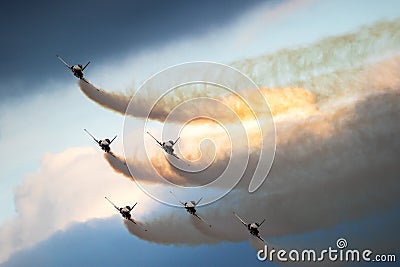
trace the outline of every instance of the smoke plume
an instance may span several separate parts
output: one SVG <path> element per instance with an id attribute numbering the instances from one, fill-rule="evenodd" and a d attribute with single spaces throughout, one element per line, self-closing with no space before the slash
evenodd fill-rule
<path id="1" fill-rule="evenodd" d="M 392 67 L 375 66 L 376 62 L 391 58 L 399 52 L 400 44 L 400 18 L 392 21 L 376 23 L 368 27 L 362 27 L 356 32 L 334 37 L 326 38 L 310 46 L 293 49 L 285 49 L 272 54 L 235 62 L 231 65 L 247 75 L 262 88 L 303 88 L 312 93 L 318 105 L 332 101 L 332 94 L 335 101 L 340 97 L 346 98 L 363 94 L 381 82 L 388 83 L 383 79 L 378 79 L 379 75 L 369 75 L 375 72 L 384 72 L 385 76 L 392 76 L 392 80 L 399 79 L 397 74 L 399 66 L 398 60 L 391 62 L 385 62 Z M 131 100 L 132 96 L 119 93 L 111 93 L 79 80 L 80 88 L 89 98 L 104 107 L 119 113 L 140 118 L 147 118 L 146 110 L 150 107 L 154 107 L 149 118 L 163 122 L 175 107 L 191 99 L 202 98 L 223 99 L 230 93 L 210 85 L 189 85 L 174 89 L 170 94 L 162 95 L 166 88 L 170 88 L 176 77 L 170 77 L 161 83 L 151 85 L 134 96 L 131 104 L 132 108 L 126 113 L 128 105 Z M 180 115 L 173 118 L 178 121 L 185 122 L 187 117 L 193 117 L 197 115 L 210 116 L 222 120 L 226 119 L 225 114 L 219 105 L 210 106 L 208 101 L 202 102 L 198 101 L 196 106 L 189 109 L 181 110 Z M 223 75 L 222 71 L 214 75 Z M 189 77 L 194 73 L 185 73 Z"/>
<path id="2" fill-rule="evenodd" d="M 232 216 L 232 209 L 250 222 L 268 219 L 261 229 L 261 235 L 267 238 L 295 235 L 317 230 L 328 229 L 338 224 L 364 219 L 394 209 L 399 202 L 400 185 L 398 181 L 400 150 L 400 104 L 400 58 L 398 54 L 400 45 L 400 19 L 365 27 L 354 33 L 322 40 L 308 47 L 291 50 L 283 50 L 274 54 L 234 63 L 235 67 L 247 74 L 261 86 L 263 95 L 268 101 L 270 109 L 263 112 L 270 112 L 274 118 L 276 130 L 276 149 L 274 163 L 266 181 L 255 193 L 249 194 L 246 190 L 258 161 L 257 147 L 263 142 L 270 141 L 250 138 L 249 149 L 239 150 L 239 159 L 249 156 L 249 162 L 238 185 L 227 196 L 212 204 L 199 208 L 199 212 L 213 227 L 207 230 L 182 210 L 172 210 L 169 215 L 161 215 L 146 222 L 149 233 L 141 232 L 132 225 L 127 225 L 129 232 L 152 242 L 175 244 L 196 244 L 246 240 L 249 236 L 247 230 Z M 155 154 L 150 153 L 151 167 L 139 157 L 126 158 L 127 164 L 136 171 L 133 178 L 121 157 L 114 158 L 107 155 L 106 159 L 114 170 L 133 180 L 159 185 L 159 179 L 153 175 L 152 167 L 168 180 L 181 185 L 202 185 L 219 176 L 230 160 L 230 148 L 235 141 L 244 146 L 247 141 L 235 138 L 236 126 L 244 128 L 249 136 L 257 136 L 252 113 L 237 100 L 236 96 L 225 92 L 219 95 L 204 88 L 204 92 L 193 87 L 181 92 L 178 88 L 161 100 L 149 119 L 164 121 L 175 106 L 189 99 L 205 95 L 212 97 L 233 111 L 233 116 L 229 117 L 216 111 L 209 115 L 232 127 L 232 131 L 223 132 L 217 127 L 203 120 L 183 128 L 180 155 L 188 162 L 201 156 L 202 152 L 216 152 L 210 166 L 203 171 L 192 173 L 182 171 L 168 163 L 161 149 Z M 102 105 L 124 114 L 129 97 L 109 95 L 105 92 Z M 134 112 L 128 115 L 141 118 L 140 108 L 159 91 L 156 87 L 144 96 L 137 96 Z M 199 145 L 204 138 L 210 138 L 213 142 L 210 148 L 199 149 Z M 189 108 L 186 115 L 182 109 L 182 115 L 172 122 L 186 122 L 186 118 L 194 113 Z M 95 87 L 80 82 L 81 89 L 97 91 Z M 252 108 L 262 112 L 263 106 L 253 106 Z M 254 91 L 248 89 L 247 94 L 251 98 Z M 166 226 L 170 231 L 162 231 Z"/>

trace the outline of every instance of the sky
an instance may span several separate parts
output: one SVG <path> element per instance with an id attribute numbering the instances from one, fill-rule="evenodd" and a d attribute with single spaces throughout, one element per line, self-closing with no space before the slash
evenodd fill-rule
<path id="1" fill-rule="evenodd" d="M 0 188 L 0 266 L 113 266 L 127 263 L 156 266 L 169 261 L 171 265 L 276 266 L 280 264 L 259 262 L 255 256 L 259 246 L 230 212 L 233 208 L 249 221 L 267 219 L 260 231 L 269 244 L 286 248 L 326 248 L 344 236 L 352 246 L 399 255 L 398 225 L 400 218 L 396 159 L 400 156 L 398 136 L 400 69 L 399 5 L 398 1 L 293 1 L 156 1 L 16 1 L 5 4 L 1 10 L 1 26 L 0 119 L 1 169 Z M 211 124 L 188 126 L 181 136 L 180 153 L 194 159 L 204 136 L 214 140 L 217 152 L 213 166 L 200 175 L 184 174 L 172 168 L 140 130 L 144 118 L 134 112 L 126 118 L 118 112 L 142 84 L 137 103 L 146 107 L 149 99 L 161 92 L 146 83 L 150 77 L 168 67 L 191 61 L 211 61 L 235 67 L 255 82 L 268 102 L 276 133 L 275 158 L 267 180 L 253 195 L 246 190 L 257 153 L 250 154 L 250 166 L 235 190 L 220 200 L 199 209 L 199 213 L 213 225 L 213 231 L 204 228 L 181 209 L 162 204 L 147 195 L 133 180 L 141 180 L 147 186 L 154 178 L 139 145 L 143 139 L 160 174 L 188 184 L 221 172 L 227 161 L 225 142 L 219 128 Z M 148 235 L 124 222 L 103 197 L 108 195 L 118 206 L 139 202 L 132 215 L 150 230 Z M 227 113 L 217 113 L 214 108 L 200 103 L 198 110 L 225 123 L 233 138 L 240 135 Z M 58 53 L 70 64 L 92 62 L 84 72 L 89 84 L 80 83 L 56 57 Z M 100 139 L 118 136 L 112 148 L 117 158 L 105 155 L 85 133 L 84 127 Z M 122 164 L 128 124 L 135 128 L 133 143 L 136 147 L 126 161 L 135 172 L 134 178 Z M 163 110 L 173 110 L 172 104 L 199 96 L 190 87 L 172 92 L 172 101 L 161 102 Z M 240 114 L 241 106 L 237 108 L 237 99 L 230 97 L 221 100 L 218 90 L 205 88 L 208 94 Z M 190 109 L 181 110 L 173 125 L 181 125 L 194 112 Z M 158 134 L 163 116 L 151 116 L 150 128 Z M 251 151 L 258 149 L 259 139 L 248 139 Z M 164 186 L 150 183 L 149 188 L 162 193 Z M 248 133 L 257 134 L 250 122 L 244 126 Z M 212 190 L 203 193 L 205 198 L 213 194 Z M 265 107 L 253 106 L 262 113 Z M 209 149 L 205 142 L 202 152 Z M 164 82 L 176 82 L 171 77 Z M 240 160 L 244 152 L 239 148 Z"/>

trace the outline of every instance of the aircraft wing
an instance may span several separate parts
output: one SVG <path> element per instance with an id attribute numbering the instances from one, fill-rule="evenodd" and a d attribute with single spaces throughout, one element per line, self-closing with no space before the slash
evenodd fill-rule
<path id="1" fill-rule="evenodd" d="M 177 143 L 180 138 L 179 136 L 173 144 L 174 145 Z"/>
<path id="2" fill-rule="evenodd" d="M 180 160 L 186 163 L 188 167 L 189 165 L 190 167 L 190 164 L 186 162 L 179 157 L 174 153 L 170 154 L 168 152 L 168 154 L 173 156 L 179 160 Z"/>
<path id="3" fill-rule="evenodd" d="M 181 203 L 185 208 L 185 203 L 179 200 L 176 196 L 172 191 L 169 191 L 179 203 Z"/>
<path id="4" fill-rule="evenodd" d="M 137 202 L 132 206 L 131 211 L 138 203 Z"/>
<path id="5" fill-rule="evenodd" d="M 174 156 L 176 158 L 180 160 L 180 158 L 175 153 L 172 153 L 170 155 Z M 168 153 L 169 154 L 169 153 Z"/>
<path id="6" fill-rule="evenodd" d="M 128 220 L 135 224 L 137 224 L 136 221 L 131 218 L 129 219 Z"/>
<path id="7" fill-rule="evenodd" d="M 110 144 L 117 138 L 117 134 L 110 142 Z"/>
<path id="8" fill-rule="evenodd" d="M 193 213 L 194 216 L 200 220 L 205 223 L 210 227 L 211 227 L 211 224 L 209 224 L 203 219 L 195 213 L 194 215 Z"/>
<path id="9" fill-rule="evenodd" d="M 202 196 L 195 204 L 195 206 L 197 206 L 203 198 Z"/>
<path id="10" fill-rule="evenodd" d="M 112 156 L 116 159 L 119 159 L 115 156 L 117 155 L 114 155 L 114 153 L 110 151 L 110 152 L 107 153 L 110 154 Z"/>
<path id="11" fill-rule="evenodd" d="M 80 79 L 89 84 L 91 84 L 83 77 L 81 78 Z M 99 91 L 98 88 L 97 90 Z"/>
<path id="12" fill-rule="evenodd" d="M 110 200 L 106 197 L 104 198 L 107 199 L 109 203 L 113 205 L 116 210 L 118 210 L 118 212 L 120 212 L 119 208 Z"/>
<path id="13" fill-rule="evenodd" d="M 260 239 L 262 242 L 266 243 L 266 242 L 261 236 L 257 235 L 256 237 Z"/>
<path id="14" fill-rule="evenodd" d="M 185 161 L 183 160 L 174 153 L 171 153 L 171 154 L 167 152 L 167 154 L 168 154 L 178 159 L 178 160 Z M 189 166 L 191 165 L 187 163 L 188 167 Z"/>
<path id="15" fill-rule="evenodd" d="M 90 60 L 82 69 L 82 71 L 84 71 L 86 67 L 90 64 Z"/>
<path id="16" fill-rule="evenodd" d="M 162 148 L 162 143 L 155 138 L 155 137 L 148 132 L 146 133 L 149 134 Z"/>
<path id="17" fill-rule="evenodd" d="M 89 132 L 85 129 L 83 130 L 88 133 L 94 140 L 98 145 L 99 141 Z"/>
<path id="18" fill-rule="evenodd" d="M 248 224 L 242 219 L 234 212 L 233 213 L 241 222 L 241 223 L 247 227 Z"/>
<path id="19" fill-rule="evenodd" d="M 71 66 L 64 61 L 59 55 L 56 55 L 59 60 L 63 63 L 70 69 L 71 69 Z"/>

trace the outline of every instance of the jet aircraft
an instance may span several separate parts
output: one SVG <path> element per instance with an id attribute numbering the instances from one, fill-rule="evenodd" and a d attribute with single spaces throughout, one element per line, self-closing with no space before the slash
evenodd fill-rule
<path id="1" fill-rule="evenodd" d="M 113 205 L 116 210 L 121 214 L 124 219 L 128 220 L 137 225 L 146 231 L 148 230 L 146 229 L 145 229 L 134 220 L 133 219 L 130 212 L 131 212 L 133 208 L 138 204 L 136 202 L 132 207 L 128 206 L 122 207 L 118 207 L 110 200 L 106 197 L 104 198 L 112 205 Z"/>
<path id="2" fill-rule="evenodd" d="M 173 139 L 166 142 L 162 142 L 158 141 L 155 137 L 148 132 L 147 132 L 160 146 L 164 151 L 170 155 L 171 155 L 177 158 L 177 159 L 181 159 L 174 153 L 174 149 L 173 146 L 177 143 L 180 138 L 179 136 L 174 143 Z"/>
<path id="3" fill-rule="evenodd" d="M 200 220 L 205 223 L 210 227 L 212 226 L 209 224 L 202 218 L 197 214 L 197 211 L 195 207 L 197 206 L 202 199 L 201 197 L 197 202 L 196 202 L 192 200 L 192 201 L 187 202 L 183 202 L 178 199 L 174 194 L 171 190 L 170 193 L 177 199 L 179 203 L 183 205 L 183 206 L 189 214 L 193 215 L 194 216 Z"/>
<path id="4" fill-rule="evenodd" d="M 254 236 L 258 238 L 265 243 L 265 240 L 259 235 L 259 231 L 258 229 L 265 221 L 265 219 L 260 223 L 255 222 L 251 223 L 247 223 L 242 219 L 234 212 L 233 213 L 240 221 L 243 225 L 247 227 L 248 231 Z"/>
<path id="5" fill-rule="evenodd" d="M 74 75 L 76 77 L 88 83 L 88 82 L 83 76 L 83 72 L 88 65 L 89 65 L 90 61 L 83 67 L 81 64 L 79 64 L 71 66 L 58 55 L 56 55 L 59 60 L 65 65 L 66 65 L 66 67 L 70 69 Z"/>
<path id="6" fill-rule="evenodd" d="M 112 142 L 116 139 L 117 135 L 111 140 L 107 138 L 102 140 L 98 140 L 89 132 L 85 129 L 83 130 L 90 135 L 93 139 L 101 148 L 101 149 L 107 153 L 108 153 L 115 157 L 113 153 L 111 151 L 110 146 Z"/>

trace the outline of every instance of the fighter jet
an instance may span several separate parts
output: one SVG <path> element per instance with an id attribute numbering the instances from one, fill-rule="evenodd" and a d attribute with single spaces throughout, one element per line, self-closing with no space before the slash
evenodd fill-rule
<path id="1" fill-rule="evenodd" d="M 265 219 L 260 223 L 255 222 L 251 223 L 247 223 L 243 220 L 234 212 L 233 213 L 240 221 L 244 226 L 246 226 L 250 233 L 251 234 L 254 236 L 258 238 L 265 243 L 265 240 L 259 235 L 259 231 L 258 229 L 265 221 Z"/>
<path id="2" fill-rule="evenodd" d="M 108 201 L 109 203 L 113 205 L 115 209 L 117 209 L 120 214 L 121 214 L 124 219 L 128 220 L 142 228 L 143 230 L 147 231 L 147 229 L 145 229 L 134 220 L 133 219 L 130 213 L 132 210 L 137 204 L 136 202 L 132 207 L 128 206 L 122 207 L 123 208 L 118 207 L 111 201 L 106 197 L 105 197 Z"/>
<path id="3" fill-rule="evenodd" d="M 89 65 L 90 61 L 83 67 L 81 64 L 79 64 L 71 66 L 67 63 L 58 55 L 56 55 L 59 60 L 63 63 L 71 70 L 75 77 L 76 77 L 88 83 L 88 82 L 83 76 L 83 72 L 88 65 Z"/>
<path id="4" fill-rule="evenodd" d="M 180 137 L 177 138 L 175 142 L 171 140 L 170 140 L 166 142 L 161 142 L 159 141 L 153 136 L 148 132 L 147 132 L 160 146 L 164 151 L 170 155 L 171 155 L 177 158 L 178 159 L 180 159 L 174 152 L 173 146 L 177 143 L 180 138 Z"/>
<path id="5" fill-rule="evenodd" d="M 210 227 L 212 226 L 209 224 L 197 214 L 197 212 L 195 208 L 199 203 L 202 199 L 201 197 L 197 202 L 196 202 L 192 200 L 192 201 L 187 202 L 183 202 L 178 199 L 174 194 L 172 191 L 169 192 L 176 198 L 179 203 L 181 203 L 188 213 L 194 216 L 200 220 L 205 223 Z"/>
<path id="6" fill-rule="evenodd" d="M 102 140 L 98 140 L 89 132 L 85 129 L 83 130 L 88 133 L 101 148 L 101 149 L 107 153 L 108 153 L 115 157 L 113 153 L 110 150 L 110 146 L 112 142 L 116 139 L 117 135 L 110 141 L 111 140 L 107 138 Z"/>

